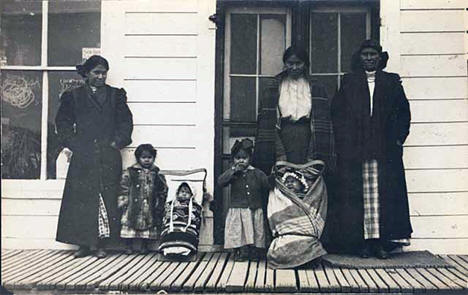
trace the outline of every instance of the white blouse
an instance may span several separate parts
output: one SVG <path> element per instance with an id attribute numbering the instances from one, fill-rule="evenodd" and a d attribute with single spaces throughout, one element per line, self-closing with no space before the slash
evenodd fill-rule
<path id="1" fill-rule="evenodd" d="M 309 118 L 311 110 L 311 95 L 309 82 L 305 78 L 300 78 L 296 80 L 287 78 L 282 81 L 280 86 L 279 109 L 282 118 L 290 117 L 291 121 L 296 121 L 304 117 Z"/>
<path id="2" fill-rule="evenodd" d="M 373 98 L 375 87 L 375 71 L 370 72 L 366 71 L 368 87 L 369 88 L 370 100 L 370 116 L 372 116 L 373 112 Z"/>

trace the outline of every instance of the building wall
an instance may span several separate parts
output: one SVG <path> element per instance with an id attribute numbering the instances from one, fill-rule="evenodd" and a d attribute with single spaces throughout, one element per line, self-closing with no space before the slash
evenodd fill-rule
<path id="1" fill-rule="evenodd" d="M 134 117 L 134 130 L 131 145 L 122 151 L 124 166 L 130 165 L 135 161 L 133 153 L 137 145 L 144 143 L 152 143 L 158 150 L 157 165 L 164 170 L 184 170 L 198 168 L 208 169 L 207 186 L 208 193 L 213 191 L 214 95 L 215 25 L 207 19 L 210 15 L 215 13 L 215 0 L 195 0 L 121 1 L 107 0 L 102 2 L 101 35 L 101 54 L 109 60 L 110 66 L 108 84 L 125 88 L 128 98 L 128 103 Z M 7 183 L 2 188 L 2 247 L 13 248 L 69 248 L 65 244 L 54 242 L 64 181 L 55 180 L 45 184 L 26 180 Z M 212 244 L 212 212 L 205 208 L 205 220 L 202 226 L 201 245 Z"/>
<path id="2" fill-rule="evenodd" d="M 405 144 L 404 152 L 411 216 L 414 231 L 411 249 L 427 249 L 437 253 L 465 253 L 468 248 L 468 89 L 467 66 L 467 2 L 462 0 L 402 0 L 398 1 L 381 1 L 382 26 L 381 31 L 383 47 L 389 51 L 390 61 L 388 70 L 400 73 L 406 93 L 410 101 L 412 116 L 410 135 Z"/>
<path id="3" fill-rule="evenodd" d="M 381 37 L 383 46 L 390 54 L 388 70 L 400 73 L 407 95 L 410 100 L 413 116 L 410 136 L 405 144 L 404 156 L 414 234 L 411 249 L 427 249 L 437 253 L 466 253 L 468 242 L 468 81 L 467 73 L 468 39 L 466 32 L 468 28 L 467 3 L 463 0 L 381 0 Z M 126 88 L 135 123 L 132 145 L 123 151 L 124 165 L 129 165 L 133 160 L 132 152 L 139 143 L 150 142 L 159 149 L 158 164 L 162 169 L 186 169 L 204 167 L 208 169 L 208 191 L 213 192 L 214 92 L 214 53 L 215 27 L 207 18 L 215 12 L 215 0 L 114 1 L 105 0 L 102 9 L 102 54 L 110 60 L 109 84 Z M 24 181 L 2 182 L 2 248 L 67 248 L 67 245 L 55 242 L 55 233 L 64 180 L 42 183 L 25 179 Z M 211 231 L 202 233 L 203 238 L 211 237 Z M 210 244 L 209 238 L 201 243 Z"/>

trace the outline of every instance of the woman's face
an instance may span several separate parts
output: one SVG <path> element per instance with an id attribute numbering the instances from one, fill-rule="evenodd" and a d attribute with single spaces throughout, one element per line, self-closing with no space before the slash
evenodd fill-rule
<path id="1" fill-rule="evenodd" d="M 365 48 L 361 50 L 360 56 L 362 65 L 365 71 L 375 71 L 377 68 L 381 59 L 379 53 L 376 49 L 372 48 Z"/>
<path id="2" fill-rule="evenodd" d="M 102 65 L 97 65 L 97 66 L 92 69 L 92 70 L 87 73 L 86 80 L 87 80 L 89 85 L 95 87 L 101 87 L 105 85 L 105 83 L 107 76 L 107 72 L 108 70 Z"/>
<path id="3" fill-rule="evenodd" d="M 286 59 L 285 64 L 286 69 L 289 77 L 294 78 L 292 79 L 297 79 L 300 77 L 304 74 L 306 69 L 305 62 L 300 59 L 295 55 L 293 54 Z"/>

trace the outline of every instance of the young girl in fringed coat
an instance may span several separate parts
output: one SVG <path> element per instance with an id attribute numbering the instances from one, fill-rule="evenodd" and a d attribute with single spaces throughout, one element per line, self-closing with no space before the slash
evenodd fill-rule
<path id="1" fill-rule="evenodd" d="M 233 158 L 233 163 L 232 167 L 224 172 L 218 179 L 219 185 L 223 186 L 231 185 L 230 192 L 231 200 L 225 223 L 225 240 L 224 247 L 227 249 L 233 249 L 236 260 L 241 261 L 247 258 L 257 258 L 260 254 L 260 249 L 265 249 L 265 231 L 264 214 L 263 209 L 267 201 L 269 189 L 268 179 L 264 172 L 250 165 L 250 160 L 252 155 L 253 145 L 252 141 L 248 139 L 244 139 L 241 141 L 236 141 L 231 150 L 231 154 Z"/>
<path id="2" fill-rule="evenodd" d="M 122 210 L 121 227 L 121 237 L 127 240 L 127 248 L 126 253 L 130 254 L 138 250 L 143 254 L 148 253 L 148 242 L 159 238 L 167 193 L 167 188 L 166 181 L 163 175 L 159 174 L 159 168 L 154 163 L 157 152 L 151 144 L 142 144 L 135 150 L 136 163 L 124 171 L 121 182 L 121 192 L 118 201 L 118 205 Z"/>

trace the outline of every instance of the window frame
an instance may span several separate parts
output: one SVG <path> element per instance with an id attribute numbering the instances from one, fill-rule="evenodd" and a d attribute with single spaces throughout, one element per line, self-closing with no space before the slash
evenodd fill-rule
<path id="1" fill-rule="evenodd" d="M 52 179 L 47 179 L 47 149 L 48 129 L 49 107 L 49 72 L 59 71 L 68 72 L 73 72 L 77 69 L 73 66 L 48 66 L 48 37 L 49 29 L 48 25 L 49 17 L 49 0 L 42 1 L 41 46 L 41 60 L 40 65 L 34 66 L 10 65 L 4 65 L 0 67 L 4 71 L 32 71 L 41 72 L 42 76 L 42 92 L 41 127 L 41 162 L 40 177 L 37 179 L 2 179 L 2 198 L 5 196 L 15 195 L 15 197 L 26 198 L 56 198 L 62 191 L 64 186 L 65 180 L 60 178 Z M 33 189 L 28 189 L 29 186 Z"/>
<path id="2" fill-rule="evenodd" d="M 255 78 L 256 86 L 256 115 L 258 115 L 259 91 L 259 82 L 260 78 L 274 77 L 274 75 L 259 74 L 260 62 L 259 58 L 260 54 L 260 14 L 273 14 L 286 15 L 286 47 L 291 46 L 292 22 L 292 12 L 290 8 L 285 7 L 285 8 L 239 7 L 226 9 L 225 22 L 225 28 L 224 61 L 224 89 L 223 112 L 223 126 L 230 121 L 230 77 L 246 77 Z M 257 15 L 257 47 L 256 74 L 230 74 L 230 50 L 231 42 L 230 38 L 231 32 L 231 14 L 253 14 Z"/>
<path id="3" fill-rule="evenodd" d="M 346 72 L 342 71 L 341 58 L 341 13 L 366 13 L 366 39 L 371 38 L 372 32 L 372 13 L 371 8 L 367 6 L 363 7 L 313 7 L 310 9 L 308 22 L 309 28 L 309 36 L 308 49 L 309 59 L 311 62 L 309 69 L 309 76 L 337 76 L 337 84 L 338 90 L 341 82 L 341 78 Z M 312 41 L 312 13 L 337 13 L 337 72 L 312 73 Z"/>

